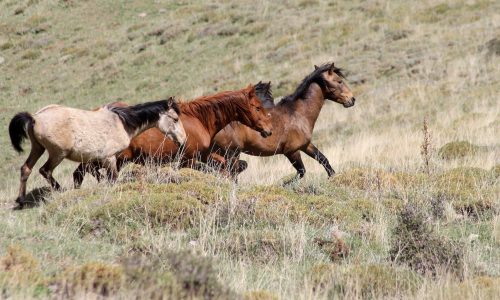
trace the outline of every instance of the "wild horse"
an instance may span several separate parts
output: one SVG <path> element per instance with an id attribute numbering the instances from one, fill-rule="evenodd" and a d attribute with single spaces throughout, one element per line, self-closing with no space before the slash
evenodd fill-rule
<path id="1" fill-rule="evenodd" d="M 24 139 L 29 137 L 31 144 L 31 151 L 28 158 L 21 168 L 21 174 L 19 195 L 16 200 L 22 208 L 25 201 L 26 189 L 26 184 L 33 167 L 46 149 L 49 155 L 47 162 L 40 168 L 40 172 L 48 181 L 53 189 L 60 189 L 60 185 L 52 176 L 53 170 L 66 158 L 75 162 L 93 163 L 105 166 L 110 170 L 112 181 L 116 178 L 117 173 L 115 155 L 126 148 L 133 137 L 150 128 L 157 126 L 160 130 L 180 143 L 185 143 L 186 135 L 183 126 L 179 119 L 180 112 L 175 100 L 171 99 L 146 103 L 128 107 L 112 107 L 106 106 L 96 111 L 87 111 L 59 105 L 48 105 L 32 115 L 27 112 L 22 112 L 15 115 L 9 124 L 9 133 L 14 149 L 19 152 L 23 151 L 21 144 Z"/>
<path id="2" fill-rule="evenodd" d="M 215 156 L 224 156 L 228 161 L 227 167 L 235 177 L 246 169 L 247 165 L 245 161 L 238 160 L 241 152 L 256 156 L 270 156 L 278 154 L 284 154 L 296 169 L 299 178 L 303 177 L 306 171 L 300 155 L 300 150 L 318 161 L 325 169 L 329 177 L 335 173 L 328 160 L 311 141 L 313 130 L 317 119 L 326 99 L 336 102 L 347 108 L 355 105 L 355 98 L 345 82 L 345 78 L 341 69 L 336 67 L 331 63 L 318 67 L 301 82 L 294 92 L 275 105 L 271 95 L 264 96 L 265 101 L 264 106 L 269 108 L 273 125 L 273 136 L 268 138 L 264 139 L 244 125 L 234 122 L 227 126 L 215 136 L 213 146 Z"/>
<path id="3" fill-rule="evenodd" d="M 179 102 L 180 117 L 186 131 L 187 139 L 184 147 L 180 147 L 170 140 L 158 129 L 152 128 L 132 139 L 129 147 L 117 155 L 118 169 L 127 162 L 145 163 L 149 160 L 159 163 L 169 163 L 177 157 L 181 163 L 181 167 L 193 167 L 198 159 L 205 163 L 211 153 L 210 146 L 213 138 L 220 130 L 233 121 L 239 121 L 264 139 L 272 134 L 272 122 L 258 95 L 265 86 L 261 83 L 239 90 L 222 92 L 214 95 L 197 98 L 189 102 Z M 82 164 L 74 172 L 75 186 L 80 186 L 83 179 L 83 175 L 88 169 L 99 180 L 100 175 L 95 164 L 91 166 L 86 166 Z M 215 154 L 210 156 L 220 165 L 225 166 L 225 159 Z"/>

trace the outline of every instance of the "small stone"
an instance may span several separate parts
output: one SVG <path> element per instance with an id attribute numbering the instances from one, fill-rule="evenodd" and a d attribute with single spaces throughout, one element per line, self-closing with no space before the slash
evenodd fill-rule
<path id="1" fill-rule="evenodd" d="M 5 58 L 0 56 L 0 65 L 4 63 L 5 62 Z"/>
<path id="2" fill-rule="evenodd" d="M 142 18 L 143 18 L 147 16 L 147 13 L 143 12 L 137 15 Z"/>
<path id="3" fill-rule="evenodd" d="M 478 234 L 471 234 L 468 236 L 468 240 L 469 242 L 473 242 L 477 240 L 478 240 L 479 236 Z"/>
<path id="4" fill-rule="evenodd" d="M 20 8 L 16 8 L 14 12 L 15 15 L 23 14 L 25 9 L 24 7 L 18 7 Z"/>
<path id="5" fill-rule="evenodd" d="M 164 13 L 168 11 L 167 10 L 163 8 L 160 8 L 158 12 L 160 13 Z"/>
<path id="6" fill-rule="evenodd" d="M 59 60 L 60 62 L 65 63 L 73 57 L 71 56 L 73 55 L 70 54 L 62 56 Z"/>

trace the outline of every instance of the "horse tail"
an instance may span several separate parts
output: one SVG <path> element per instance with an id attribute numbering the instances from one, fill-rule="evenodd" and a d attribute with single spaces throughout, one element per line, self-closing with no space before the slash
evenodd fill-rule
<path id="1" fill-rule="evenodd" d="M 34 118 L 27 112 L 20 112 L 14 116 L 10 122 L 9 127 L 9 133 L 12 145 L 16 151 L 20 153 L 24 151 L 21 146 L 21 144 L 28 136 L 28 128 L 31 128 L 35 122 Z"/>

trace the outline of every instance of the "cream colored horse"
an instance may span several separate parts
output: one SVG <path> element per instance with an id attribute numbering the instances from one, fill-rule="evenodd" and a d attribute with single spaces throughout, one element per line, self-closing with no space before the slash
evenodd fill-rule
<path id="1" fill-rule="evenodd" d="M 22 152 L 21 144 L 24 139 L 29 137 L 32 145 L 30 155 L 21 168 L 21 174 L 19 195 L 16 201 L 22 207 L 25 200 L 27 180 L 35 164 L 46 149 L 49 155 L 47 162 L 40 168 L 40 172 L 49 182 L 53 189 L 60 189 L 60 184 L 52 177 L 52 172 L 65 158 L 77 162 L 96 162 L 110 169 L 110 179 L 115 180 L 117 175 L 115 155 L 128 147 L 131 139 L 149 128 L 157 127 L 168 137 L 181 144 L 185 143 L 186 137 L 183 125 L 179 119 L 180 112 L 175 101 L 171 98 L 166 100 L 145 103 L 127 107 L 110 107 L 106 106 L 96 111 L 87 111 L 59 105 L 50 105 L 43 108 L 33 115 L 23 112 L 16 114 L 11 121 L 9 127 L 9 132 L 12 144 L 16 151 Z"/>

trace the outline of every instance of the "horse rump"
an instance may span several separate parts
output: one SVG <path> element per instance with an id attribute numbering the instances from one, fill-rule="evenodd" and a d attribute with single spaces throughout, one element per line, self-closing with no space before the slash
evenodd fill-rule
<path id="1" fill-rule="evenodd" d="M 20 112 L 14 116 L 10 122 L 9 127 L 9 133 L 12 145 L 15 150 L 20 153 L 24 151 L 21 146 L 21 144 L 28 136 L 28 127 L 32 127 L 35 121 L 31 115 L 27 112 Z"/>

